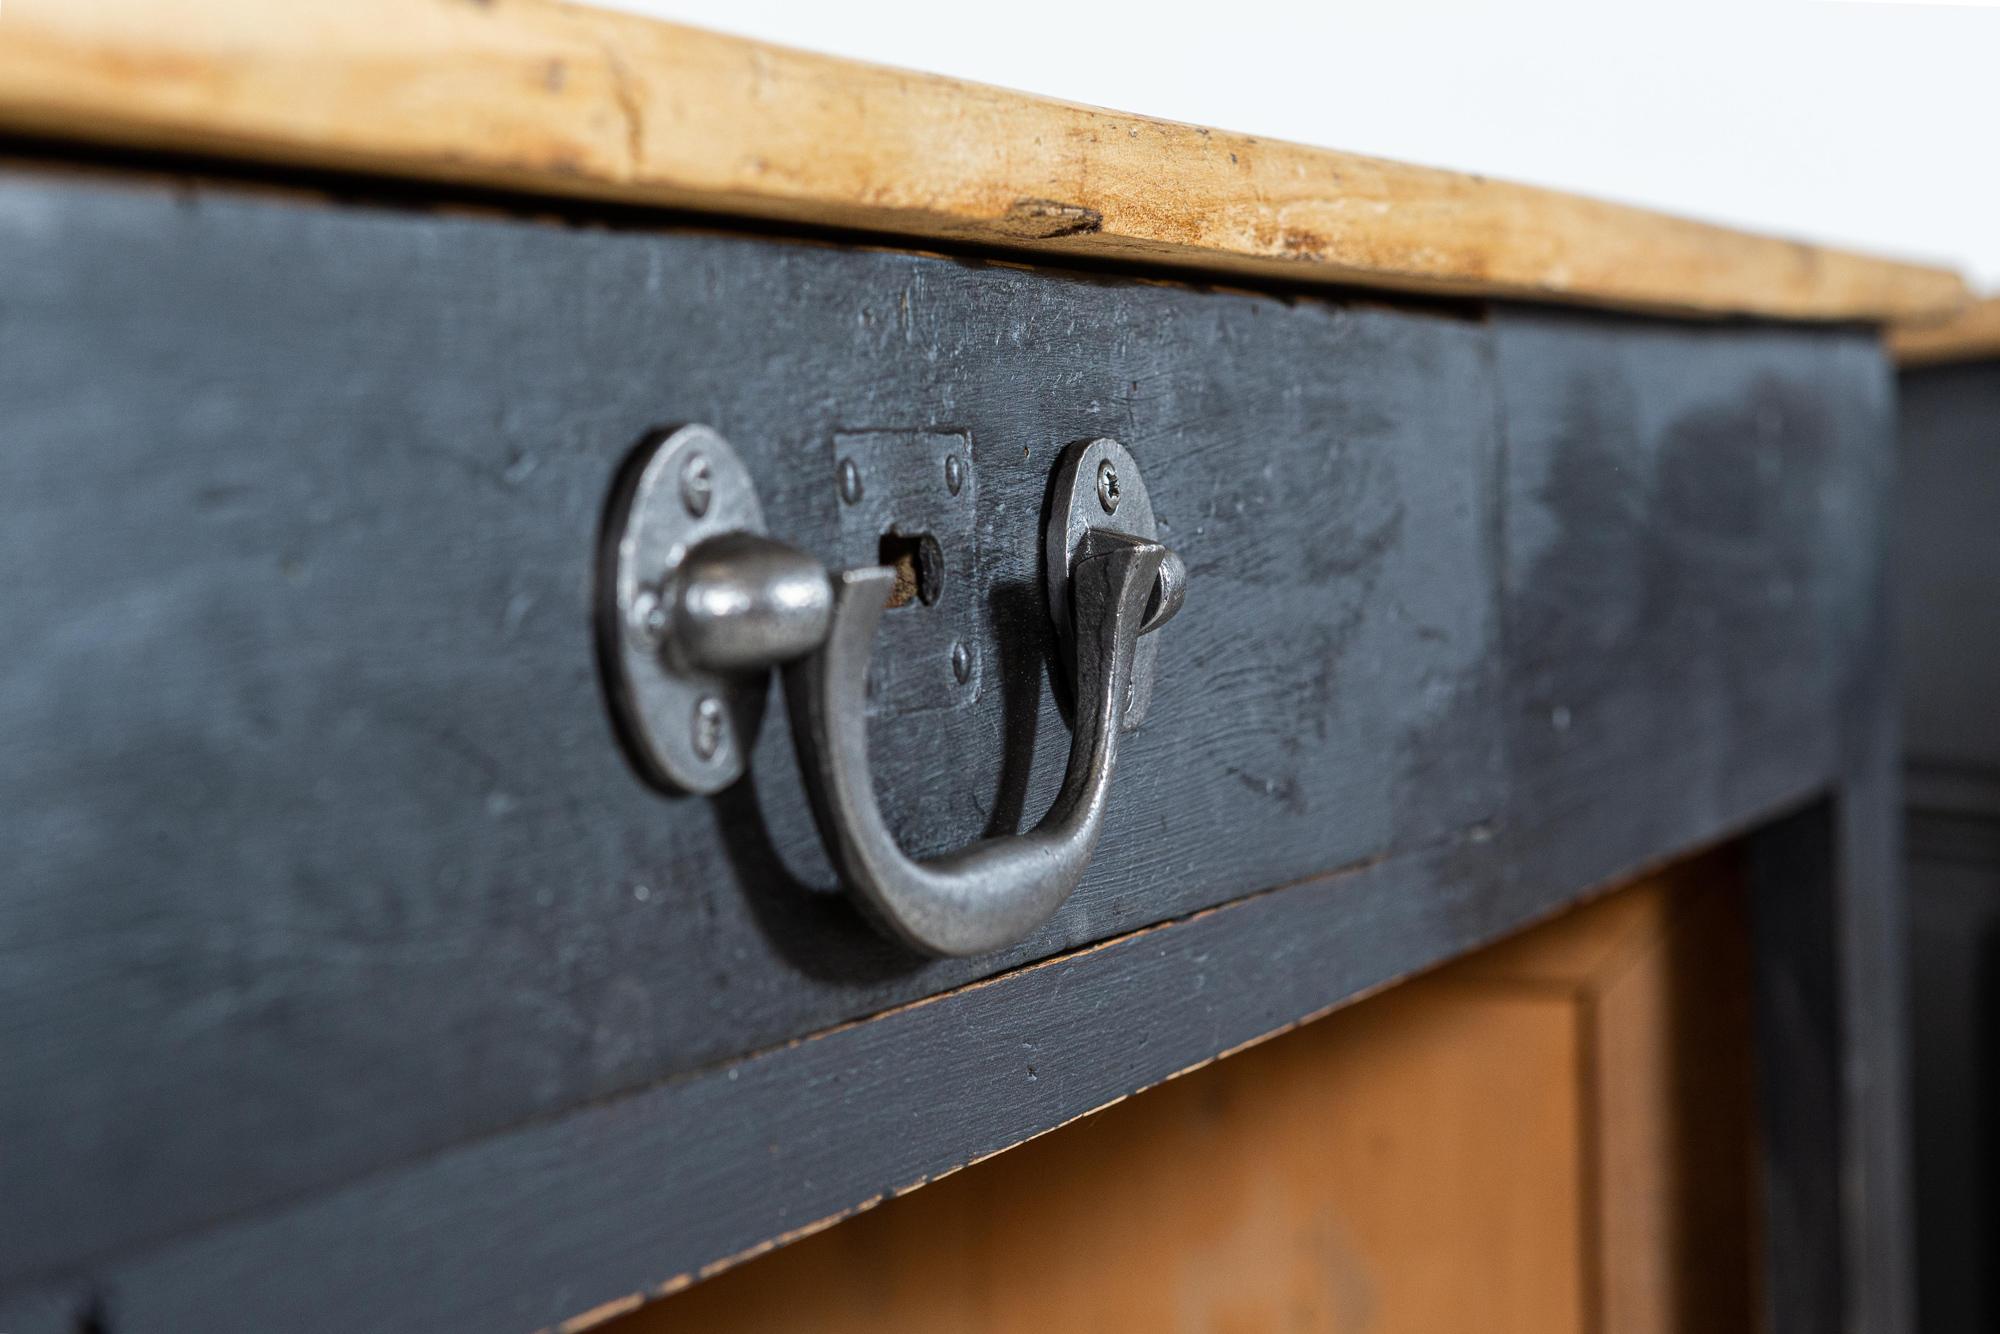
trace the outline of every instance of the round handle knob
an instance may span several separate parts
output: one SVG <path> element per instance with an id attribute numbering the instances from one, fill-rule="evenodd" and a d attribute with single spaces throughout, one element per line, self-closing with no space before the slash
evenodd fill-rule
<path id="1" fill-rule="evenodd" d="M 670 622 L 663 644 L 682 668 L 723 672 L 765 669 L 801 656 L 819 646 L 828 632 L 833 606 L 832 584 L 824 567 L 811 555 L 768 537 L 746 532 L 730 532 L 705 541 L 688 553 L 663 589 L 661 601 Z"/>

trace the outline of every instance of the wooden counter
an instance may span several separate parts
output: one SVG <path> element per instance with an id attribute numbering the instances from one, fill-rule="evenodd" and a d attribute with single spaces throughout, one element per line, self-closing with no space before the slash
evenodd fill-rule
<path id="1" fill-rule="evenodd" d="M 1285 281 L 1527 299 L 1676 314 L 1926 325 L 1951 317 L 1966 299 L 1956 274 L 1530 187 L 1068 103 L 793 50 L 610 12 L 531 0 L 471 4 L 461 0 L 218 0 L 170 8 L 140 0 L 8 0 L 0 24 L 0 129 L 289 164 L 851 229 L 909 240 Z"/>

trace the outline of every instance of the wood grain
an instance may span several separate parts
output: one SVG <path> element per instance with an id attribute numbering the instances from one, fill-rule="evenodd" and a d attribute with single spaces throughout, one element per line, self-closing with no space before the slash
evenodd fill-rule
<path id="1" fill-rule="evenodd" d="M 1949 272 L 1760 236 L 1561 193 L 1076 105 L 542 0 L 309 0 L 283 5 L 244 0 L 166 7 L 139 0 L 9 0 L 0 27 L 0 128 L 44 135 L 856 229 L 904 238 L 1281 280 L 1567 302 L 1688 315 L 1744 314 L 1804 320 L 1929 322 L 1948 317 L 1964 303 L 1963 283 Z"/>
<path id="2" fill-rule="evenodd" d="M 1728 851 L 1684 863 L 1518 937 L 1168 1084 L 603 1327 L 601 1334 L 812 1330 L 820 1334 L 900 1334 L 946 1328 L 980 1334 L 1040 1330 L 1058 1310 L 1067 1327 L 1092 1330 L 1533 1331 L 1617 1330 L 1622 1334 L 1747 1331 L 1756 1325 L 1757 1184 L 1749 1070 L 1749 966 L 1740 869 Z"/>
<path id="3" fill-rule="evenodd" d="M 1899 366 L 1912 367 L 1993 359 L 2000 360 L 2000 297 L 1990 297 L 1967 306 L 1956 317 L 1940 324 L 1894 328 L 1890 334 L 1888 345 Z"/>

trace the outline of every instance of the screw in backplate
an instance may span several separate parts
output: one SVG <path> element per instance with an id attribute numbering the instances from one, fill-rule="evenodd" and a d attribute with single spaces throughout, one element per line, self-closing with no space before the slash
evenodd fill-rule
<path id="1" fill-rule="evenodd" d="M 862 482 L 858 467 L 850 457 L 840 460 L 838 471 L 838 483 L 840 496 L 848 504 L 858 504 L 862 497 Z"/>
<path id="2" fill-rule="evenodd" d="M 973 663 L 971 651 L 963 641 L 954 643 L 951 653 L 951 665 L 954 677 L 960 685 L 968 684 L 971 675 Z"/>
<path id="3" fill-rule="evenodd" d="M 664 598 L 655 589 L 645 588 L 639 591 L 633 599 L 629 614 L 630 623 L 648 644 L 656 644 L 664 637 L 668 622 L 668 609 Z"/>
<path id="4" fill-rule="evenodd" d="M 725 727 L 725 714 L 720 701 L 713 696 L 704 696 L 697 702 L 692 719 L 692 745 L 697 758 L 706 761 L 712 759 L 720 749 Z"/>
<path id="5" fill-rule="evenodd" d="M 679 494 L 684 507 L 690 516 L 698 519 L 706 514 L 712 501 L 713 481 L 710 463 L 704 455 L 697 452 L 689 455 L 682 464 L 679 477 Z"/>
<path id="6" fill-rule="evenodd" d="M 1107 514 L 1113 513 L 1117 510 L 1120 498 L 1119 482 L 1115 468 L 1110 460 L 1106 459 L 1100 462 L 1097 475 L 1097 493 L 1101 506 Z"/>
<path id="7" fill-rule="evenodd" d="M 962 459 L 956 453 L 946 457 L 944 469 L 945 482 L 949 493 L 955 496 L 961 491 L 964 478 L 964 467 Z"/>

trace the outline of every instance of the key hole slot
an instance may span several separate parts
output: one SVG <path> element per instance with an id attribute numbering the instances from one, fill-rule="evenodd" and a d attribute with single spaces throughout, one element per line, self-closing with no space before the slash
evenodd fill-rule
<path id="1" fill-rule="evenodd" d="M 882 536 L 878 544 L 878 563 L 894 571 L 894 584 L 887 605 L 890 610 L 916 603 L 925 606 L 935 605 L 942 593 L 944 580 L 944 560 L 940 543 L 929 533 L 906 535 L 892 531 Z"/>

